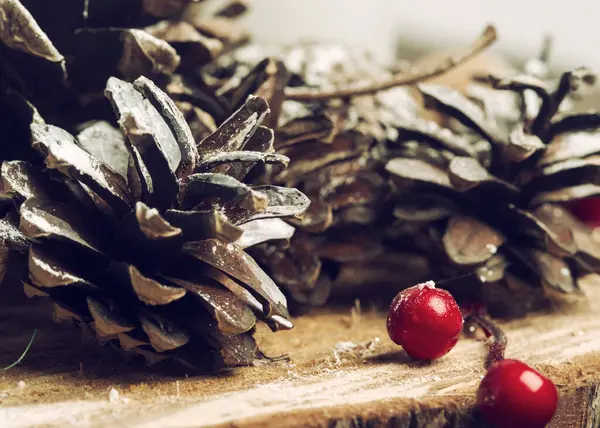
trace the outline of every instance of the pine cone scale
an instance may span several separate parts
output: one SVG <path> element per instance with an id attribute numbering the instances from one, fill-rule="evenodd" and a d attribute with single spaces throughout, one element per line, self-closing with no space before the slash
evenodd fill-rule
<path id="1" fill-rule="evenodd" d="M 453 89 L 431 84 L 421 84 L 417 86 L 423 96 L 428 107 L 435 108 L 455 118 L 479 134 L 482 138 L 495 144 L 502 144 L 506 139 L 493 121 L 487 120 L 482 110 L 473 103 L 464 97 L 460 96 L 458 92 Z"/>
<path id="2" fill-rule="evenodd" d="M 6 5 L 3 6 L 0 19 L 8 25 L 4 26 L 0 38 L 6 46 L 43 58 L 52 63 L 64 64 L 65 59 L 55 47 L 47 36 L 35 21 L 29 11 L 17 0 L 7 0 Z"/>
<path id="3" fill-rule="evenodd" d="M 8 161 L 2 163 L 1 172 L 2 180 L 5 191 L 12 194 L 22 195 L 23 199 L 32 198 L 44 199 L 46 193 L 46 189 L 39 174 L 25 162 L 21 161 Z"/>
<path id="4" fill-rule="evenodd" d="M 41 125 L 31 124 L 33 147 L 46 156 L 46 166 L 57 170 L 71 178 L 79 181 L 89 187 L 110 205 L 117 212 L 121 214 L 130 210 L 132 206 L 132 199 L 124 179 L 104 164 L 98 161 L 78 146 L 72 136 L 65 131 L 52 125 Z"/>
<path id="5" fill-rule="evenodd" d="M 171 155 L 168 159 L 165 150 L 171 150 L 178 145 L 163 119 L 153 107 L 148 106 L 144 110 L 145 100 L 142 94 L 126 83 L 115 78 L 110 78 L 105 92 L 112 105 L 117 116 L 120 127 L 130 145 L 130 150 L 135 147 L 135 153 L 132 153 L 136 166 L 137 173 L 145 179 L 139 181 L 144 185 L 143 194 L 151 199 L 150 204 L 162 208 L 168 208 L 174 203 L 178 190 L 177 180 L 174 172 L 176 168 L 174 164 L 176 157 Z M 159 118 L 151 117 L 150 111 L 154 112 Z M 163 138 L 161 142 L 160 137 L 168 134 L 170 138 Z"/>
<path id="6" fill-rule="evenodd" d="M 101 289 L 76 273 L 62 265 L 61 262 L 38 246 L 33 245 L 29 253 L 29 279 L 34 285 L 46 288 L 64 287 L 71 286 L 90 289 L 96 292 L 102 292 Z"/>
<path id="7" fill-rule="evenodd" d="M 79 247 L 89 250 L 96 255 L 102 255 L 102 251 L 97 243 L 91 238 L 92 234 L 75 228 L 65 205 L 51 204 L 44 203 L 41 199 L 29 198 L 20 206 L 20 230 L 31 239 L 46 238 L 61 240 L 74 244 Z"/>
<path id="8" fill-rule="evenodd" d="M 185 253 L 218 269 L 237 280 L 240 284 L 247 285 L 249 290 L 259 301 L 263 306 L 264 315 L 268 318 L 275 316 L 289 318 L 286 306 L 286 300 L 275 284 L 262 270 L 252 258 L 232 244 L 227 244 L 215 239 L 185 243 L 183 249 Z"/>
<path id="9" fill-rule="evenodd" d="M 280 218 L 266 218 L 242 224 L 239 228 L 243 231 L 243 235 L 239 239 L 234 242 L 237 246 L 243 249 L 255 246 L 264 242 L 273 241 L 289 241 L 295 233 L 295 228 Z"/>
<path id="10" fill-rule="evenodd" d="M 215 237 L 226 242 L 234 242 L 242 237 L 243 230 L 229 221 L 222 212 L 215 209 L 200 211 L 189 211 L 170 209 L 165 212 L 164 217 L 171 225 L 182 229 L 186 241 L 198 241 L 212 237 Z"/>
<path id="11" fill-rule="evenodd" d="M 277 137 L 275 143 L 275 149 L 280 150 L 298 143 L 310 140 L 318 140 L 324 142 L 331 141 L 334 136 L 334 123 L 327 115 L 321 114 L 313 114 L 315 115 L 295 118 L 278 127 L 277 132 Z"/>
<path id="12" fill-rule="evenodd" d="M 269 108 L 264 98 L 250 97 L 246 104 L 240 108 L 213 133 L 207 137 L 203 142 L 205 156 L 201 158 L 201 162 L 207 157 L 212 157 L 222 152 L 238 151 L 247 144 L 248 141 L 256 131 L 259 126 L 269 112 Z"/>
<path id="13" fill-rule="evenodd" d="M 101 337 L 107 338 L 129 332 L 133 331 L 135 329 L 135 325 L 122 318 L 117 317 L 109 310 L 100 301 L 90 297 L 87 297 L 87 303 L 88 309 L 94 321 L 94 327 Z"/>
<path id="14" fill-rule="evenodd" d="M 171 286 L 145 276 L 133 265 L 128 265 L 129 280 L 133 290 L 139 300 L 149 306 L 155 306 L 166 305 L 182 298 L 187 294 L 185 288 Z"/>
<path id="15" fill-rule="evenodd" d="M 450 259 L 455 263 L 461 265 L 475 265 L 487 261 L 497 253 L 498 248 L 507 240 L 502 234 L 483 223 L 465 216 L 456 215 L 449 218 L 447 226 L 443 238 L 444 247 Z"/>
<path id="16" fill-rule="evenodd" d="M 196 170 L 196 168 L 199 156 L 195 141 L 191 131 L 185 120 L 184 116 L 171 99 L 165 94 L 150 80 L 142 76 L 135 81 L 134 87 L 146 97 L 164 120 L 175 140 L 179 149 L 180 155 L 180 160 L 179 165 L 176 170 L 176 175 L 181 179 L 186 177 Z"/>
<path id="17" fill-rule="evenodd" d="M 227 335 L 236 335 L 244 333 L 254 328 L 257 319 L 251 309 L 232 294 L 217 283 L 213 284 L 208 282 L 202 284 L 176 278 L 168 277 L 168 280 L 179 286 L 198 297 L 206 306 L 216 320 L 218 325 L 218 330 Z"/>

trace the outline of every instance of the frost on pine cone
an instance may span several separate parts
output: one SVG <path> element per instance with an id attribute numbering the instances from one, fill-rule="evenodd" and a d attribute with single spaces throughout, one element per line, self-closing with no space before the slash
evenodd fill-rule
<path id="1" fill-rule="evenodd" d="M 270 239 L 287 240 L 294 230 L 279 217 L 301 216 L 310 201 L 299 190 L 268 185 L 250 187 L 241 181 L 259 162 L 285 167 L 289 159 L 273 153 L 273 131 L 260 125 L 270 109 L 264 99 L 252 96 L 208 137 L 196 145 L 188 125 L 172 101 L 148 79 L 141 77 L 132 84 L 111 77 L 105 91 L 117 117 L 120 131 L 103 121 L 86 124 L 76 137 L 55 125 L 31 123 L 31 145 L 45 157 L 46 171 L 19 160 L 3 162 L 2 176 L 6 190 L 19 202 L 20 233 L 7 221 L 3 223 L 4 236 L 16 236 L 2 241 L 11 248 L 22 249 L 19 240 L 31 241 L 25 289 L 29 295 L 47 295 L 54 301 L 57 318 L 73 318 L 76 323 L 95 332 L 100 341 L 119 345 L 126 351 L 141 354 L 151 363 L 170 358 L 196 369 L 245 365 L 263 357 L 252 337 L 257 315 L 274 330 L 291 328 L 285 296 L 243 249 Z"/>
<path id="2" fill-rule="evenodd" d="M 297 187 L 310 197 L 311 205 L 302 220 L 289 220 L 298 229 L 287 248 L 267 243 L 251 251 L 279 285 L 285 288 L 295 301 L 312 305 L 324 303 L 332 291 L 354 297 L 369 287 L 398 287 L 398 272 L 404 272 L 407 286 L 426 272 L 427 264 L 424 257 L 403 251 L 387 239 L 386 228 L 393 220 L 388 198 L 390 189 L 386 180 L 380 143 L 397 139 L 397 128 L 411 120 L 418 107 L 408 89 L 398 88 L 367 96 L 317 101 L 288 99 L 299 91 L 324 91 L 352 83 L 388 79 L 392 74 L 363 52 L 358 52 L 336 44 L 308 43 L 288 47 L 248 45 L 222 56 L 203 70 L 207 83 L 217 88 L 218 95 L 234 108 L 250 93 L 261 94 L 268 98 L 274 110 L 268 119 L 275 132 L 275 150 L 291 159 L 290 169 L 274 174 L 267 174 L 263 180 Z"/>
<path id="3" fill-rule="evenodd" d="M 390 156 L 399 151 L 385 166 L 395 179 L 394 214 L 399 220 L 398 240 L 406 246 L 426 253 L 441 268 L 438 275 L 445 278 L 473 271 L 472 287 L 464 286 L 465 279 L 447 284 L 459 298 L 483 300 L 498 314 L 513 315 L 523 313 L 533 306 L 580 291 L 578 279 L 587 273 L 600 271 L 600 245 L 588 228 L 575 219 L 562 204 L 599 193 L 600 114 L 593 112 L 585 113 L 570 111 L 568 96 L 596 79 L 584 68 L 562 74 L 557 85 L 526 73 L 503 79 L 492 77 L 471 87 L 469 97 L 449 88 L 431 84 L 418 85 L 427 106 L 440 114 L 440 123 L 416 119 L 399 143 L 390 147 Z"/>

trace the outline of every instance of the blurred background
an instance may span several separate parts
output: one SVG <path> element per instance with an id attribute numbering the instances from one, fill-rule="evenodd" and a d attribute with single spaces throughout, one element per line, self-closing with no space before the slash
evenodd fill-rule
<path id="1" fill-rule="evenodd" d="M 420 51 L 454 46 L 468 43 L 478 35 L 487 23 L 495 24 L 499 33 L 499 40 L 492 50 L 506 55 L 518 62 L 538 52 L 544 35 L 551 34 L 554 38 L 551 66 L 561 68 L 584 65 L 600 71 L 600 27 L 598 21 L 600 17 L 600 2 L 592 0 L 420 0 L 416 1 L 376 0 L 255 0 L 247 23 L 259 42 L 278 40 L 284 42 L 294 42 L 300 39 L 322 38 L 342 41 L 348 44 L 369 49 L 381 61 L 389 63 L 400 55 L 408 59 Z"/>

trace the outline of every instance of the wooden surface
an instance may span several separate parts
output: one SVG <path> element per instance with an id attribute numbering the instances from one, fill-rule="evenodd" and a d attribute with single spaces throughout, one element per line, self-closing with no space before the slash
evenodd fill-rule
<path id="1" fill-rule="evenodd" d="M 344 427 L 380 426 L 480 426 L 472 414 L 473 394 L 484 372 L 485 343 L 475 338 L 463 338 L 452 352 L 440 360 L 430 363 L 412 361 L 386 337 L 384 314 L 363 308 L 361 312 L 342 309 L 328 312 L 320 311 L 297 319 L 295 330 L 273 334 L 260 327 L 257 336 L 264 350 L 273 356 L 288 351 L 291 361 L 240 369 L 218 376 L 190 378 L 158 375 L 139 366 L 125 363 L 111 351 L 82 343 L 73 327 L 48 323 L 43 309 L 27 315 L 17 305 L 0 310 L 0 365 L 7 365 L 21 353 L 34 326 L 41 327 L 31 350 L 19 366 L 0 375 L 0 427 L 82 427 L 185 428 L 211 426 L 287 426 L 321 426 Z M 553 378 L 560 388 L 561 398 L 559 413 L 553 422 L 552 427 L 598 426 L 600 403 L 600 318 L 597 314 L 600 303 L 600 282 L 595 279 L 586 286 L 587 301 L 549 313 L 538 314 L 504 324 L 509 338 L 507 357 L 523 359 Z"/>

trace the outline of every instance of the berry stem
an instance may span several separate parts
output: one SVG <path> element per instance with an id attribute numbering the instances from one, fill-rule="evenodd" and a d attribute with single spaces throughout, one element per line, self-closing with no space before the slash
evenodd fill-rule
<path id="1" fill-rule="evenodd" d="M 354 96 L 367 95 L 399 86 L 413 85 L 423 81 L 443 74 L 453 69 L 469 60 L 486 49 L 495 41 L 497 37 L 495 28 L 490 25 L 484 31 L 480 37 L 468 48 L 464 51 L 452 56 L 446 58 L 436 65 L 429 69 L 421 70 L 415 69 L 408 72 L 402 72 L 393 76 L 388 80 L 377 82 L 358 82 L 330 91 L 321 91 L 318 89 L 300 89 L 290 88 L 286 89 L 286 100 L 307 101 L 326 100 L 336 98 L 348 98 Z"/>
<path id="2" fill-rule="evenodd" d="M 489 351 L 486 361 L 485 366 L 487 368 L 494 363 L 503 360 L 507 344 L 507 338 L 503 330 L 495 323 L 492 320 L 489 316 L 482 314 L 478 314 L 470 313 L 469 318 L 477 324 L 484 332 L 487 337 L 492 337 L 492 340 L 490 344 Z"/>

